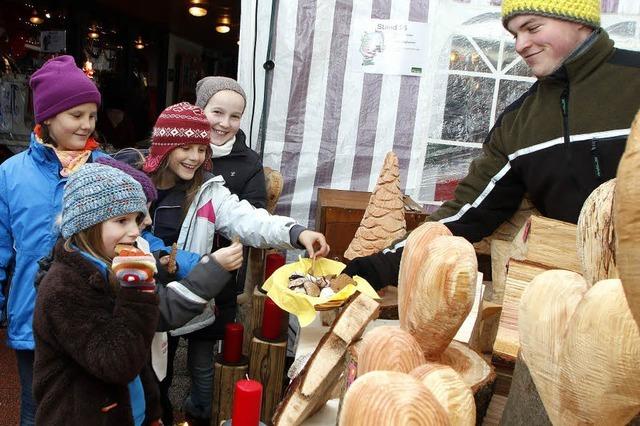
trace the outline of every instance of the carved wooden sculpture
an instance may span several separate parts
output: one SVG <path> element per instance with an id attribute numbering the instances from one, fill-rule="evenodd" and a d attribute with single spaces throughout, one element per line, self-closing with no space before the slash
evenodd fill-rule
<path id="1" fill-rule="evenodd" d="M 427 359 L 436 359 L 448 346 L 471 309 L 474 300 L 477 274 L 477 262 L 473 246 L 463 238 L 450 236 L 440 236 L 423 245 L 428 238 L 424 236 L 433 232 L 432 228 L 422 226 L 413 231 L 405 246 L 400 266 L 399 283 L 399 315 L 401 327 L 413 335 L 421 346 Z"/>
<path id="2" fill-rule="evenodd" d="M 353 239 L 344 254 L 344 258 L 351 259 L 376 253 L 387 247 L 394 241 L 404 236 L 406 232 L 406 225 L 404 213 L 403 195 L 400 186 L 398 160 L 394 152 L 389 152 L 385 158 L 383 166 L 376 185 L 370 199 L 359 227 Z"/>
<path id="3" fill-rule="evenodd" d="M 358 356 L 358 367 L 357 372 L 359 377 L 370 371 L 380 370 L 393 371 L 408 373 L 425 362 L 425 359 L 421 347 L 412 335 L 398 327 L 392 326 L 381 326 L 368 331 L 363 337 Z"/>
<path id="4" fill-rule="evenodd" d="M 434 395 L 417 379 L 405 373 L 386 371 L 372 371 L 358 378 L 349 388 L 345 396 L 339 420 L 339 426 L 377 426 L 400 425 L 450 425 L 447 414 Z"/>
<path id="5" fill-rule="evenodd" d="M 452 425 L 466 426 L 473 426 L 476 422 L 476 408 L 472 392 L 462 379 L 459 374 L 450 367 L 442 364 L 434 363 L 426 363 L 411 371 L 409 374 L 421 381 L 431 392 L 443 407 L 447 413 L 449 420 Z"/>
<path id="6" fill-rule="evenodd" d="M 633 121 L 630 134 L 627 140 L 626 148 L 619 165 L 614 200 L 614 222 L 617 236 L 616 261 L 621 281 L 633 315 L 640 328 L 640 184 L 640 112 Z"/>
<path id="7" fill-rule="evenodd" d="M 562 270 L 550 270 L 535 277 L 522 296 L 519 318 L 521 345 L 521 356 L 526 363 L 551 421 L 555 424 L 573 424 L 618 425 L 626 424 L 640 409 L 640 333 L 629 309 L 620 280 L 616 279 L 600 281 L 590 288 L 580 274 Z"/>
<path id="8" fill-rule="evenodd" d="M 618 278 L 618 273 L 615 262 L 615 235 L 613 223 L 613 202 L 616 179 L 612 179 L 601 185 L 592 192 L 586 200 L 581 210 L 577 226 L 577 237 L 578 251 L 584 277 L 589 287 L 602 279 Z"/>
<path id="9" fill-rule="evenodd" d="M 266 199 L 266 209 L 269 213 L 273 214 L 275 208 L 280 196 L 283 189 L 283 178 L 280 172 L 272 169 L 268 167 L 264 167 L 265 182 L 267 198 Z"/>

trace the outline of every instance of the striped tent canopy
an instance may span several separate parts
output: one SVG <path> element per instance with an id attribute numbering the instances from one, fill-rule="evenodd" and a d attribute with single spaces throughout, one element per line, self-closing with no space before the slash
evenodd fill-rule
<path id="1" fill-rule="evenodd" d="M 242 14 L 238 79 L 248 94 L 248 106 L 242 121 L 253 149 L 263 153 L 263 164 L 280 171 L 285 179 L 277 213 L 293 216 L 304 225 L 313 226 L 317 188 L 372 191 L 386 152 L 393 150 L 399 158 L 402 190 L 422 204 L 447 199 L 457 180 L 465 175 L 470 161 L 479 153 L 483 141 L 497 115 L 535 80 L 515 52 L 512 38 L 500 25 L 500 0 L 302 0 L 254 1 L 242 0 Z M 421 76 L 363 73 L 356 58 L 362 35 L 355 30 L 368 21 L 377 19 L 424 24 L 423 53 L 426 57 L 426 67 Z M 640 0 L 602 0 L 602 24 L 619 46 L 640 50 Z"/>

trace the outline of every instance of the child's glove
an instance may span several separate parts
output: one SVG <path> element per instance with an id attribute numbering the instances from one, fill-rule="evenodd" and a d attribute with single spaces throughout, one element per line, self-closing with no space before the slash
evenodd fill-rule
<path id="1" fill-rule="evenodd" d="M 122 288 L 123 287 L 128 287 L 143 291 L 155 291 L 155 284 L 154 275 L 157 271 L 155 258 L 151 255 L 144 252 L 132 246 L 127 246 L 119 250 L 117 246 L 118 255 L 112 260 L 112 269 Z"/>

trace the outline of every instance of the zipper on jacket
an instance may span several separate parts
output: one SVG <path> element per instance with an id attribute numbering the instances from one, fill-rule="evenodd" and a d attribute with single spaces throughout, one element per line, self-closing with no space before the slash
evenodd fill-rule
<path id="1" fill-rule="evenodd" d="M 595 176 L 600 182 L 602 179 L 602 175 L 600 163 L 600 158 L 597 141 L 594 137 L 591 142 L 591 147 L 590 152 L 591 152 Z"/>
<path id="2" fill-rule="evenodd" d="M 567 150 L 570 142 L 569 127 L 569 117 L 568 113 L 569 101 L 569 87 L 567 86 L 562 92 L 560 101 L 563 119 L 563 129 L 564 141 L 567 146 Z"/>

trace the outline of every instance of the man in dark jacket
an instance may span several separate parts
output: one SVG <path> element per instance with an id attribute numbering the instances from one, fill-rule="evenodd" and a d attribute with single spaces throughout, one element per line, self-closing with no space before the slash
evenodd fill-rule
<path id="1" fill-rule="evenodd" d="M 526 1 L 504 0 L 502 4 L 503 25 L 515 38 L 517 51 L 538 79 L 531 88 L 501 114 L 485 140 L 482 155 L 471 163 L 468 175 L 458 184 L 454 199 L 443 204 L 428 220 L 442 222 L 456 235 L 475 242 L 489 235 L 503 222 L 512 216 L 526 193 L 544 216 L 576 224 L 583 202 L 597 186 L 615 176 L 633 118 L 640 106 L 640 53 L 616 49 L 606 33 L 600 26 L 599 0 L 532 0 Z M 401 241 L 383 252 L 353 260 L 344 272 L 364 277 L 376 288 L 397 284 L 400 259 L 405 241 Z"/>

